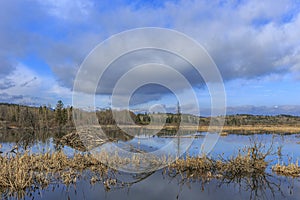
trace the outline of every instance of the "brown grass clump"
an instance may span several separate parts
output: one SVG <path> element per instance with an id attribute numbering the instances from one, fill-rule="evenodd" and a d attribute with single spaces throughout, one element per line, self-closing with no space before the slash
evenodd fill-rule
<path id="1" fill-rule="evenodd" d="M 221 172 L 224 176 L 229 177 L 237 177 L 246 176 L 256 173 L 254 174 L 259 174 L 264 173 L 268 163 L 265 159 L 268 154 L 264 154 L 260 152 L 258 148 L 254 147 L 251 147 L 247 149 L 247 154 L 245 155 L 239 152 L 237 156 L 235 157 L 231 157 L 230 159 L 221 161 L 222 160 L 220 160 L 216 162 L 216 166 L 217 170 Z"/>
<path id="2" fill-rule="evenodd" d="M 116 152 L 111 154 L 107 152 L 100 152 L 94 157 L 88 154 L 75 154 L 69 158 L 62 150 L 57 152 L 40 154 L 32 154 L 28 152 L 22 153 L 0 155 L 0 191 L 8 191 L 9 194 L 13 194 L 32 188 L 42 188 L 46 187 L 50 184 L 59 182 L 67 185 L 76 184 L 77 180 L 86 174 L 89 174 L 91 184 L 101 182 L 106 190 L 110 190 L 111 186 L 114 186 L 119 183 L 114 175 L 116 171 L 106 166 L 122 168 L 135 167 L 138 169 L 149 168 L 154 169 L 171 162 L 169 157 L 162 158 L 152 157 L 146 154 L 136 154 L 131 158 L 123 157 Z M 266 158 L 271 152 L 271 147 L 265 151 L 262 143 L 254 142 L 251 146 L 239 152 L 236 156 L 226 159 L 222 158 L 215 160 L 206 156 L 179 158 L 174 162 L 168 165 L 164 172 L 173 177 L 180 175 L 182 180 L 191 180 L 207 182 L 214 178 L 230 181 L 265 174 L 265 170 L 268 164 Z M 279 165 L 274 166 L 272 171 L 294 171 L 287 173 L 295 176 L 300 176 L 300 171 L 298 164 L 284 167 Z"/>
<path id="3" fill-rule="evenodd" d="M 272 146 L 265 152 L 263 152 L 264 146 L 260 143 L 254 142 L 251 147 L 247 148 L 242 151 L 239 151 L 238 155 L 227 159 L 221 158 L 217 160 L 214 160 L 205 156 L 199 157 L 189 157 L 188 155 L 186 159 L 178 159 L 173 163 L 169 165 L 168 170 L 173 174 L 180 174 L 185 176 L 185 178 L 194 178 L 196 177 L 204 179 L 219 178 L 227 179 L 231 180 L 237 178 L 248 177 L 254 175 L 260 174 L 264 174 L 268 163 L 265 158 L 271 153 Z"/>
<path id="4" fill-rule="evenodd" d="M 214 165 L 214 161 L 211 159 L 205 156 L 201 157 L 193 157 L 187 156 L 187 158 L 185 159 L 177 159 L 174 163 L 170 164 L 170 166 L 169 167 L 177 170 L 184 171 L 190 170 L 191 171 L 198 171 L 202 172 L 211 171 Z"/>
<path id="5" fill-rule="evenodd" d="M 182 158 L 176 160 L 175 162 L 170 164 L 168 167 L 169 172 L 174 174 L 175 175 L 177 174 L 186 175 L 186 179 L 187 178 L 199 179 L 197 178 L 205 179 L 211 179 L 215 170 L 215 162 L 211 159 L 205 156 L 199 157 L 193 157 L 187 156 L 186 160 Z"/>
<path id="6" fill-rule="evenodd" d="M 24 155 L 22 156 L 16 155 L 18 156 L 5 158 L 6 157 L 0 157 L 0 163 L 1 167 L 0 174 L 0 188 L 10 188 L 14 191 L 22 190 L 30 186 L 33 182 L 33 173 L 30 168 L 30 165 L 27 164 L 29 160 L 28 159 L 28 155 Z"/>
<path id="7" fill-rule="evenodd" d="M 68 158 L 62 151 L 42 154 L 31 154 L 27 152 L 23 154 L 18 153 L 15 155 L 0 156 L 0 190 L 7 190 L 9 194 L 14 194 L 32 187 L 43 188 L 55 180 L 60 181 L 67 185 L 76 183 L 77 179 L 81 176 L 83 170 L 89 170 L 96 173 L 101 177 L 100 180 L 104 180 L 108 173 L 108 168 L 96 159 L 88 155 L 75 154 L 72 158 Z"/>
<path id="8" fill-rule="evenodd" d="M 281 175 L 293 177 L 300 177 L 300 167 L 298 163 L 298 161 L 295 163 L 291 163 L 287 165 L 276 164 L 275 166 L 272 166 L 272 171 L 278 174 L 279 175 Z"/>
<path id="9" fill-rule="evenodd" d="M 11 153 L 0 156 L 0 191 L 6 191 L 10 195 L 16 196 L 19 198 L 23 198 L 27 189 L 34 188 L 42 188 L 46 187 L 50 184 L 62 183 L 66 185 L 75 184 L 79 178 L 89 178 L 92 185 L 99 182 L 103 184 L 105 190 L 110 190 L 111 187 L 116 185 L 117 181 L 113 175 L 117 172 L 110 167 L 130 167 L 135 167 L 139 168 L 144 167 L 149 168 L 159 168 L 162 164 L 167 162 L 167 158 L 157 159 L 159 158 L 144 155 L 140 156 L 134 156 L 131 158 L 122 157 L 117 154 L 113 155 L 106 152 L 100 152 L 95 156 L 88 154 L 83 154 L 75 153 L 72 157 L 68 157 L 63 151 L 56 151 L 58 152 L 39 154 L 32 154 L 28 152 L 15 154 Z"/>

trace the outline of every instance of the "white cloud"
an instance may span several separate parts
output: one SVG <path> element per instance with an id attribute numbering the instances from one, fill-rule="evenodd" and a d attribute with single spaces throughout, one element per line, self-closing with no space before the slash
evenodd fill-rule
<path id="1" fill-rule="evenodd" d="M 52 77 L 42 76 L 37 73 L 33 70 L 23 64 L 19 63 L 14 71 L 5 77 L 4 79 L 0 80 L 0 84 L 10 83 L 10 87 L 4 87 L 0 88 L 1 100 L 12 103 L 32 104 L 36 103 L 38 105 L 42 104 L 55 103 L 59 99 L 66 99 L 70 104 L 71 94 L 72 94 L 70 89 L 65 87 L 60 86 L 56 80 Z"/>
<path id="2" fill-rule="evenodd" d="M 99 10 L 97 6 L 88 6 L 84 7 L 86 13 L 89 13 L 89 20 L 81 23 L 89 28 L 90 30 L 82 32 L 75 29 L 76 37 L 69 37 L 68 41 L 57 44 L 57 47 L 51 46 L 58 50 L 46 56 L 53 70 L 61 80 L 61 83 L 71 88 L 75 76 L 66 76 L 66 71 L 76 71 L 85 55 L 106 36 L 131 28 L 146 26 L 157 26 L 173 28 L 183 32 L 191 36 L 203 44 L 217 64 L 225 80 L 229 80 L 237 78 L 254 78 L 267 75 L 274 73 L 288 73 L 293 69 L 293 62 L 290 60 L 284 65 L 279 65 L 280 61 L 283 57 L 295 56 L 295 50 L 299 45 L 298 39 L 300 34 L 299 14 L 295 7 L 298 7 L 291 1 L 278 1 L 275 3 L 272 1 L 248 1 L 240 3 L 237 0 L 222 4 L 218 2 L 186 1 L 180 1 L 176 3 L 172 2 L 166 2 L 163 7 L 155 8 L 149 6 L 136 8 L 134 3 L 129 5 L 121 4 L 111 6 L 111 9 Z M 283 20 L 287 15 L 291 15 L 291 21 L 286 22 Z M 65 64 L 65 58 L 71 58 L 71 62 Z M 70 13 L 68 19 L 72 20 L 72 14 Z M 63 13 L 68 15 L 68 11 Z M 62 7 L 67 6 L 64 3 Z"/>
<path id="3" fill-rule="evenodd" d="M 205 46 L 219 67 L 224 79 L 228 81 L 236 79 L 256 79 L 260 77 L 265 77 L 295 73 L 295 77 L 300 77 L 300 52 L 299 48 L 300 22 L 299 5 L 293 1 L 230 1 L 226 2 L 216 1 L 194 1 L 184 0 L 173 2 L 168 1 L 159 7 L 143 6 L 136 6 L 135 3 L 126 4 L 120 1 L 101 1 L 65 0 L 61 1 L 55 0 L 39 0 L 27 2 L 29 10 L 23 10 L 24 4 L 19 1 L 0 2 L 4 12 L 0 13 L 0 26 L 1 30 L 0 41 L 0 78 L 4 77 L 0 82 L 0 88 L 8 94 L 22 94 L 26 95 L 43 94 L 58 96 L 69 95 L 78 67 L 90 50 L 101 41 L 112 34 L 132 28 L 147 26 L 155 26 L 172 28 L 183 32 L 192 37 Z M 50 66 L 56 77 L 52 78 L 42 77 L 33 71 L 29 72 L 15 64 L 20 62 L 24 55 L 34 52 Z M 22 83 L 29 82 L 26 87 L 21 87 Z M 163 61 L 167 63 L 171 61 L 165 57 Z M 107 91 L 111 88 L 111 84 L 107 84 Z M 188 70 L 186 74 L 192 74 Z M 15 73 L 9 77 L 9 73 Z"/>
<path id="4" fill-rule="evenodd" d="M 292 9 L 291 1 L 287 0 L 280 0 L 275 2 L 271 0 L 259 1 L 261 0 L 253 0 L 245 2 L 245 4 L 241 5 L 239 9 L 238 8 L 239 15 L 241 19 L 251 23 L 254 20 L 266 20 L 264 19 L 271 20 L 280 20 L 281 16 Z"/>
<path id="5" fill-rule="evenodd" d="M 37 0 L 45 9 L 48 13 L 49 14 L 60 19 L 71 21 L 81 21 L 87 19 L 90 13 L 89 12 L 93 5 L 92 1 L 86 0 Z"/>

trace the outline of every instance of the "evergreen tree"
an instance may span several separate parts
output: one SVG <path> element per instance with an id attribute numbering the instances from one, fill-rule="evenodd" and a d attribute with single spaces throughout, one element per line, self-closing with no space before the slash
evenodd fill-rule
<path id="1" fill-rule="evenodd" d="M 64 105 L 62 101 L 60 99 L 57 103 L 55 111 L 55 116 L 56 122 L 57 122 L 59 126 L 65 125 L 67 121 L 67 113 L 65 108 L 64 110 Z"/>

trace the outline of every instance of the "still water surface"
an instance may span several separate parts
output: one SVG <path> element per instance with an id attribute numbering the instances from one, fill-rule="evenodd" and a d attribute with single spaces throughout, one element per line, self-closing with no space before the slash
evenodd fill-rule
<path id="1" fill-rule="evenodd" d="M 128 184 L 121 186 L 112 187 L 107 191 L 101 182 L 91 185 L 89 180 L 83 178 L 79 179 L 75 185 L 66 186 L 60 183 L 53 184 L 42 190 L 38 190 L 28 194 L 24 199 L 129 199 L 213 199 L 300 199 L 300 178 L 293 179 L 286 177 L 278 176 L 271 172 L 271 167 L 269 166 L 264 176 L 251 177 L 241 180 L 223 181 L 214 179 L 207 181 L 183 179 L 180 175 L 174 176 L 166 173 L 162 170 L 152 173 L 138 175 L 134 174 L 118 173 L 117 179 Z M 287 163 L 289 159 L 295 162 L 300 156 L 300 144 L 296 143 L 300 141 L 299 135 L 274 135 L 268 134 L 250 135 L 245 135 L 229 134 L 228 136 L 220 137 L 215 147 L 209 156 L 215 158 L 221 155 L 224 157 L 229 157 L 238 153 L 239 149 L 249 146 L 251 140 L 262 141 L 268 147 L 273 143 L 273 151 L 276 152 L 278 147 L 282 145 L 282 161 Z M 22 145 L 27 148 L 32 152 L 41 152 L 54 151 L 62 147 L 57 142 L 58 135 L 49 133 L 41 135 L 36 134 L 28 138 L 17 134 L 8 136 L 0 132 L 0 143 L 4 152 L 11 150 L 17 143 Z M 115 144 L 121 146 L 128 145 L 149 151 L 155 151 L 175 138 L 165 137 L 144 137 L 139 136 L 127 141 L 119 141 Z M 205 138 L 200 136 L 206 134 L 201 132 L 199 137 L 195 138 L 188 151 L 189 155 L 198 155 L 200 146 Z M 71 156 L 79 151 L 67 146 L 63 147 L 64 152 Z M 278 163 L 278 157 L 276 153 L 267 158 L 271 164 Z M 83 172 L 87 174 L 87 178 L 89 172 Z"/>

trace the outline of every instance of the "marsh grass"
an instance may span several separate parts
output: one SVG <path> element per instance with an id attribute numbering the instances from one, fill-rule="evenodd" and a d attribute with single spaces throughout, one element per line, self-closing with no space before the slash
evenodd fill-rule
<path id="1" fill-rule="evenodd" d="M 214 171 L 215 173 L 216 168 L 215 167 L 215 161 L 205 156 L 201 157 L 193 157 L 187 156 L 186 159 L 181 158 L 176 160 L 175 162 L 169 165 L 167 170 L 165 170 L 165 173 L 172 177 L 177 177 L 175 176 L 180 175 L 183 180 L 186 179 L 208 181 L 212 178 L 216 177 Z"/>
<path id="2" fill-rule="evenodd" d="M 167 157 L 158 160 L 154 158 L 146 157 L 139 157 L 125 158 L 116 154 L 112 156 L 106 153 L 99 154 L 99 158 L 88 154 L 75 154 L 70 158 L 62 151 L 52 153 L 36 154 L 32 154 L 28 152 L 13 154 L 7 154 L 0 157 L 0 191 L 8 191 L 8 195 L 14 195 L 18 197 L 26 190 L 32 188 L 44 188 L 51 184 L 62 183 L 68 186 L 76 183 L 83 175 L 85 171 L 91 172 L 90 183 L 93 184 L 101 182 L 106 190 L 110 190 L 110 188 L 118 183 L 117 179 L 113 175 L 116 171 L 103 164 L 108 160 L 110 165 L 131 165 L 139 168 L 144 163 L 148 163 L 152 167 L 157 167 L 164 163 L 170 162 Z M 171 176 L 175 176 L 179 174 L 184 178 L 198 180 L 203 180 L 208 181 L 214 178 L 218 178 L 242 176 L 246 176 L 252 173 L 263 173 L 266 167 L 265 154 L 260 154 L 260 151 L 256 151 L 258 147 L 248 149 L 248 154 L 243 155 L 239 154 L 235 157 L 227 159 L 214 160 L 206 156 L 198 157 L 192 157 L 180 158 L 168 165 L 165 171 Z"/>
<path id="3" fill-rule="evenodd" d="M 168 166 L 163 172 L 172 178 L 178 179 L 178 184 L 181 186 L 185 184 L 189 185 L 190 182 L 196 182 L 201 186 L 201 190 L 204 191 L 207 184 L 214 180 L 217 180 L 218 186 L 231 184 L 235 185 L 250 192 L 250 199 L 267 199 L 269 198 L 264 191 L 269 190 L 272 198 L 274 198 L 275 190 L 281 192 L 280 184 L 273 182 L 271 177 L 265 172 L 269 162 L 266 157 L 272 153 L 272 146 L 266 148 L 262 143 L 254 141 L 249 147 L 240 150 L 237 155 L 228 158 L 224 158 L 221 156 L 217 159 L 210 158 L 205 155 L 198 157 L 192 157 L 188 156 L 185 158 L 180 158 Z"/>
<path id="4" fill-rule="evenodd" d="M 16 195 L 19 197 L 18 193 L 32 187 L 43 188 L 54 182 L 62 182 L 66 185 L 75 184 L 78 178 L 84 170 L 89 170 L 98 174 L 104 179 L 108 173 L 108 168 L 97 160 L 86 154 L 87 155 L 76 154 L 70 158 L 64 153 L 61 151 L 58 152 L 41 154 L 30 154 L 28 151 L 23 154 L 19 153 L 15 154 L 8 154 L 5 156 L 0 156 L 0 190 L 7 190 L 9 195 Z"/>
<path id="5" fill-rule="evenodd" d="M 163 172 L 171 177 L 175 177 L 180 176 L 182 181 L 192 180 L 204 183 L 208 182 L 213 179 L 218 179 L 222 182 L 237 182 L 244 179 L 250 180 L 254 177 L 266 177 L 265 171 L 269 163 L 267 156 L 272 154 L 272 144 L 268 149 L 260 142 L 252 142 L 251 146 L 238 151 L 237 155 L 225 159 L 221 156 L 217 159 L 213 159 L 205 155 L 194 157 L 188 156 L 179 158 L 174 162 L 170 162 L 168 157 L 158 159 L 154 157 L 144 156 L 134 156 L 131 158 L 123 157 L 116 152 L 114 155 L 105 152 L 101 152 L 97 155 L 92 155 L 85 153 L 77 153 L 69 158 L 63 151 L 59 151 L 51 153 L 35 154 L 29 152 L 4 154 L 0 156 L 0 192 L 15 196 L 22 199 L 24 196 L 24 191 L 34 188 L 42 189 L 52 184 L 62 183 L 67 186 L 72 185 L 76 185 L 77 181 L 82 178 L 88 178 L 91 184 L 101 183 L 106 191 L 118 186 L 123 187 L 127 185 L 123 182 L 118 181 L 117 175 L 119 172 L 108 166 L 113 166 L 118 167 L 122 166 L 127 166 L 140 168 L 146 165 L 155 169 L 162 165 L 169 163 Z M 281 174 L 295 177 L 300 175 L 300 169 L 298 164 L 291 164 L 287 166 L 277 165 L 272 167 L 273 171 Z"/>
<path id="6" fill-rule="evenodd" d="M 272 166 L 272 171 L 278 174 L 279 175 L 287 176 L 292 177 L 300 177 L 300 167 L 298 161 L 294 162 L 296 163 L 289 163 L 288 165 L 282 164 L 277 163 L 275 166 Z"/>
<path id="7" fill-rule="evenodd" d="M 249 125 L 231 126 L 225 125 L 222 129 L 223 131 L 228 133 L 229 134 L 242 134 L 246 135 L 259 134 L 271 133 L 274 134 L 299 134 L 300 132 L 300 128 L 299 126 L 285 125 Z M 209 126 L 199 126 L 198 131 L 203 132 L 204 132 L 208 131 Z M 212 128 L 214 127 L 209 127 Z"/>
<path id="8" fill-rule="evenodd" d="M 51 184 L 57 184 L 61 183 L 67 186 L 71 185 L 75 185 L 80 178 L 89 179 L 91 184 L 99 183 L 103 184 L 105 190 L 107 191 L 117 184 L 124 185 L 124 182 L 117 182 L 115 174 L 119 171 L 114 169 L 122 166 L 139 168 L 144 167 L 155 169 L 168 162 L 167 157 L 158 158 L 146 156 L 134 156 L 131 158 L 121 156 L 116 153 L 112 154 L 105 152 L 100 152 L 96 155 L 92 155 L 87 153 L 77 153 L 69 157 L 62 151 L 35 154 L 25 151 L 25 153 L 15 152 L 17 153 L 7 153 L 0 156 L 0 191 L 5 191 L 10 196 L 14 196 L 18 198 L 23 198 L 26 190 L 29 190 L 35 188 L 43 189 Z"/>
<path id="9" fill-rule="evenodd" d="M 220 161 L 217 161 L 217 165 L 216 168 L 220 171 L 227 176 L 237 177 L 242 176 L 246 176 L 254 174 L 260 174 L 264 173 L 269 163 L 266 158 L 270 155 L 272 154 L 272 149 L 273 141 L 270 147 L 266 148 L 263 143 L 255 141 L 252 141 L 252 142 L 251 146 L 243 149 L 239 151 L 237 156 L 229 158 L 230 159 L 225 159 L 221 157 Z"/>
<path id="10" fill-rule="evenodd" d="M 250 147 L 240 150 L 237 155 L 229 158 L 224 158 L 219 155 L 219 159 L 215 160 L 206 156 L 196 157 L 191 157 L 187 156 L 186 159 L 182 158 L 178 159 L 173 163 L 168 166 L 169 171 L 173 176 L 179 174 L 186 178 L 193 178 L 191 179 L 200 178 L 203 180 L 209 180 L 213 178 L 222 179 L 227 179 L 231 180 L 236 178 L 240 178 L 247 177 L 259 174 L 264 174 L 267 167 L 269 163 L 266 159 L 268 155 L 272 154 L 272 145 L 266 149 L 264 145 L 255 141 L 254 141 Z"/>

